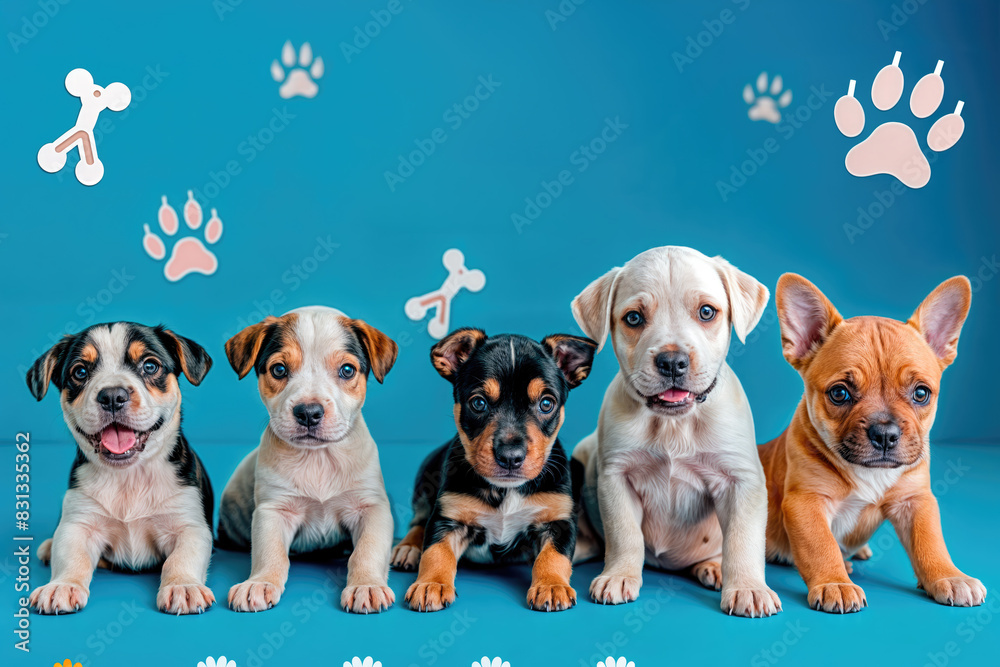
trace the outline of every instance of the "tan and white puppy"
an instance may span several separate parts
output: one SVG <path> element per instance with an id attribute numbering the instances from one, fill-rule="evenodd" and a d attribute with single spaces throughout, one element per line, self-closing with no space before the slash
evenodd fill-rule
<path id="1" fill-rule="evenodd" d="M 602 345 L 610 335 L 620 369 L 605 394 L 596 432 L 581 441 L 572 455 L 585 466 L 581 525 L 576 561 L 596 555 L 600 547 L 586 537 L 591 526 L 606 543 L 604 571 L 591 583 L 590 593 L 597 602 L 616 604 L 635 600 L 640 593 L 643 564 L 673 570 L 689 569 L 704 586 L 722 590 L 722 609 L 731 614 L 754 617 L 770 616 L 781 609 L 779 598 L 764 582 L 767 497 L 764 474 L 757 455 L 751 411 L 740 382 L 725 361 L 733 328 L 741 341 L 756 325 L 768 300 L 767 288 L 720 257 L 710 258 L 690 248 L 669 246 L 648 250 L 593 282 L 572 303 L 573 316 L 586 334 Z"/>
<path id="2" fill-rule="evenodd" d="M 207 472 L 181 432 L 181 395 L 177 379 L 183 373 L 194 386 L 200 383 L 211 367 L 211 359 L 201 346 L 162 327 L 150 327 L 127 322 L 97 324 L 75 335 L 65 337 L 36 362 L 26 376 L 29 388 L 38 401 L 45 396 L 50 382 L 59 389 L 64 418 L 78 446 L 55 535 L 38 547 L 39 559 L 52 562 L 51 582 L 33 590 L 29 603 L 41 613 L 59 614 L 80 611 L 88 602 L 93 571 L 97 566 L 127 570 L 143 570 L 163 565 L 156 603 L 161 611 L 177 614 L 201 613 L 214 603 L 214 595 L 205 585 L 212 549 L 213 495 Z"/>
<path id="3" fill-rule="evenodd" d="M 248 580 L 231 588 L 228 598 L 230 607 L 237 611 L 261 611 L 277 605 L 288 577 L 289 552 L 302 553 L 354 541 L 341 603 L 346 610 L 360 613 L 377 612 L 388 608 L 395 600 L 387 581 L 393 537 L 393 520 L 381 472 L 377 449 L 360 412 L 365 400 L 369 370 L 381 383 L 396 359 L 397 345 L 380 331 L 335 309 L 319 306 L 296 309 L 280 317 L 270 317 L 243 330 L 226 343 L 227 358 L 241 379 L 254 369 L 269 421 L 258 446 L 240 463 L 223 492 L 220 510 L 219 545 L 251 550 L 251 572 Z"/>

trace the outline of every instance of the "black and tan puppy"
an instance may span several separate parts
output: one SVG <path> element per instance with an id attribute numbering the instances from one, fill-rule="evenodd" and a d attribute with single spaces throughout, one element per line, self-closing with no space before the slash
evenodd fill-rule
<path id="1" fill-rule="evenodd" d="M 38 401 L 45 396 L 50 382 L 59 389 L 64 418 L 78 446 L 55 535 L 38 548 L 39 559 L 52 562 L 51 581 L 31 592 L 30 604 L 40 612 L 56 614 L 78 611 L 86 605 L 93 572 L 97 565 L 138 571 L 163 565 L 156 603 L 161 611 L 176 614 L 201 613 L 214 603 L 214 596 L 205 584 L 212 548 L 213 493 L 206 471 L 181 432 L 181 394 L 177 378 L 183 373 L 194 386 L 200 383 L 211 367 L 211 359 L 201 346 L 164 328 L 121 322 L 95 325 L 75 335 L 65 337 L 35 362 L 27 376 L 28 387 Z"/>
<path id="2" fill-rule="evenodd" d="M 419 575 L 404 597 L 412 609 L 432 612 L 450 605 L 456 597 L 454 583 L 458 561 L 463 557 L 476 563 L 533 562 L 532 582 L 526 598 L 530 608 L 555 612 L 573 607 L 577 597 L 570 585 L 571 562 L 576 540 L 576 516 L 568 457 L 557 439 L 569 390 L 583 382 L 590 370 L 596 345 L 591 339 L 567 335 L 550 335 L 540 343 L 517 334 L 488 337 L 482 330 L 465 328 L 455 331 L 432 348 L 431 357 L 436 370 L 454 385 L 456 437 L 426 458 L 419 471 L 413 498 L 414 517 L 408 534 L 393 551 L 392 564 L 403 569 L 413 569 L 419 561 Z"/>

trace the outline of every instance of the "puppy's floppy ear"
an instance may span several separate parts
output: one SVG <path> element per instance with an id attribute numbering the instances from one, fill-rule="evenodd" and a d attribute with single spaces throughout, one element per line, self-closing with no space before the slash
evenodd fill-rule
<path id="1" fill-rule="evenodd" d="M 769 291 L 765 286 L 748 274 L 739 270 L 729 262 L 720 256 L 715 256 L 714 261 L 719 265 L 719 272 L 728 296 L 733 328 L 740 342 L 745 342 L 746 336 L 755 328 L 763 313 L 769 298 Z"/>
<path id="2" fill-rule="evenodd" d="M 564 334 L 553 334 L 542 340 L 542 344 L 550 351 L 555 358 L 557 365 L 563 373 L 570 388 L 575 388 L 589 375 L 598 345 L 593 339 Z"/>
<path id="3" fill-rule="evenodd" d="M 63 338 L 44 354 L 36 360 L 26 375 L 27 384 L 30 391 L 37 401 L 41 401 L 47 392 L 50 381 L 55 383 L 57 387 L 61 389 L 59 378 L 53 374 L 61 363 L 74 337 L 68 335 Z"/>
<path id="4" fill-rule="evenodd" d="M 373 373 L 377 381 L 381 383 L 394 364 L 398 353 L 398 347 L 396 343 L 383 333 L 361 320 L 345 318 L 344 324 L 357 335 L 364 349 Z"/>
<path id="5" fill-rule="evenodd" d="M 618 277 L 622 271 L 621 267 L 615 267 L 592 283 L 573 299 L 571 306 L 573 315 L 577 323 L 586 334 L 597 343 L 596 351 L 600 351 L 603 347 L 609 332 L 615 287 Z"/>
<path id="6" fill-rule="evenodd" d="M 191 340 L 162 327 L 158 327 L 156 331 L 161 341 L 174 358 L 191 384 L 195 386 L 200 384 L 212 366 L 212 360 L 204 348 Z"/>
<path id="7" fill-rule="evenodd" d="M 970 308 L 972 296 L 970 282 L 965 276 L 955 276 L 943 282 L 929 294 L 908 320 L 908 324 L 915 327 L 923 336 L 940 361 L 942 368 L 951 364 L 957 356 L 957 346 L 960 333 Z"/>
<path id="8" fill-rule="evenodd" d="M 225 347 L 227 358 L 240 379 L 246 376 L 255 364 L 267 333 L 273 325 L 279 321 L 277 317 L 269 316 L 262 321 L 247 327 L 226 342 Z"/>
<path id="9" fill-rule="evenodd" d="M 446 379 L 454 382 L 454 377 L 460 367 L 471 357 L 474 352 L 487 338 L 486 333 L 480 329 L 470 328 L 462 328 L 453 332 L 433 346 L 431 350 L 431 360 L 436 370 Z"/>
<path id="10" fill-rule="evenodd" d="M 780 276 L 776 289 L 776 302 L 781 331 L 784 358 L 798 370 L 803 369 L 832 331 L 844 320 L 832 304 L 819 289 L 806 279 L 796 274 L 787 273 Z"/>

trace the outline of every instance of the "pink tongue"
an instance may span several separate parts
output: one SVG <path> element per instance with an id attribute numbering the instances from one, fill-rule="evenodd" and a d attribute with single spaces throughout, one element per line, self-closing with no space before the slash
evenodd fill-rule
<path id="1" fill-rule="evenodd" d="M 101 442 L 104 447 L 115 454 L 121 454 L 127 451 L 133 447 L 136 440 L 134 431 L 122 427 L 116 424 L 112 424 L 105 428 L 101 433 Z"/>
<path id="2" fill-rule="evenodd" d="M 676 389 L 670 389 L 658 395 L 658 398 L 662 401 L 669 403 L 676 403 L 685 400 L 690 394 L 690 392 Z"/>

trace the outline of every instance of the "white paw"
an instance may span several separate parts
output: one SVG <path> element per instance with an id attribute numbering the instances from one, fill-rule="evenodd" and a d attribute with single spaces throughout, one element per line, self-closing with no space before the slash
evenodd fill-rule
<path id="1" fill-rule="evenodd" d="M 42 614 L 60 614 L 73 613 L 81 610 L 86 606 L 89 596 L 89 591 L 78 584 L 66 582 L 52 582 L 34 589 L 29 598 L 29 604 Z"/>
<path id="2" fill-rule="evenodd" d="M 157 600 L 157 608 L 162 612 L 176 615 L 189 614 L 200 614 L 209 609 L 215 602 L 214 595 L 210 589 L 200 583 L 162 586 L 158 591 Z"/>
<path id="3" fill-rule="evenodd" d="M 419 563 L 422 551 L 420 547 L 409 545 L 399 544 L 393 549 L 391 557 L 391 566 L 398 569 L 406 571 L 412 571 L 416 570 Z"/>
<path id="4" fill-rule="evenodd" d="M 358 585 L 356 586 L 348 586 L 343 590 L 341 598 L 341 605 L 345 610 L 356 613 L 378 613 L 387 609 L 393 604 L 395 599 L 393 591 L 386 585 Z"/>
<path id="5" fill-rule="evenodd" d="M 597 602 L 603 604 L 620 604 L 635 601 L 638 597 L 642 582 L 641 577 L 610 575 L 601 574 L 592 581 L 590 588 L 591 597 Z"/>
<path id="6" fill-rule="evenodd" d="M 722 595 L 721 607 L 723 611 L 731 615 L 755 618 L 769 617 L 781 611 L 781 603 L 776 593 L 764 585 L 757 588 L 735 588 L 723 590 Z"/>
<path id="7" fill-rule="evenodd" d="M 973 577 L 962 576 L 939 579 L 926 587 L 926 592 L 937 602 L 944 605 L 957 606 L 978 606 L 984 603 L 986 595 L 986 589 L 980 581 Z"/>
<path id="8" fill-rule="evenodd" d="M 268 610 L 277 604 L 283 591 L 276 585 L 269 582 L 248 581 L 233 586 L 229 591 L 228 600 L 229 605 L 232 610 L 242 612 L 254 612 Z"/>

